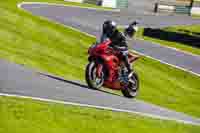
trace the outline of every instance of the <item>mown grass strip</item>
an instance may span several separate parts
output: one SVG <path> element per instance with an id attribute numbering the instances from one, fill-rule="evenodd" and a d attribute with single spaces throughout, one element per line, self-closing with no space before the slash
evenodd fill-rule
<path id="1" fill-rule="evenodd" d="M 0 20 L 0 58 L 9 60 L 16 63 L 25 65 L 26 67 L 33 68 L 36 70 L 50 73 L 72 80 L 80 80 L 84 82 L 84 73 L 87 62 L 87 49 L 96 39 L 58 24 L 53 23 L 40 17 L 34 16 L 31 14 L 22 10 L 17 9 L 16 3 L 22 2 L 19 0 L 0 1 L 0 13 L 1 11 Z M 155 104 L 189 114 L 195 116 L 200 117 L 200 108 L 196 108 L 199 106 L 200 97 L 200 78 L 194 75 L 160 63 L 159 62 L 148 58 L 143 57 L 138 60 L 134 66 L 140 77 L 141 85 L 140 93 L 138 98 Z"/>
<path id="2" fill-rule="evenodd" d="M 132 114 L 115 112 L 90 108 L 81 108 L 83 107 L 65 105 L 52 103 L 46 103 L 38 101 L 27 99 L 23 99 L 0 96 L 0 114 L 1 118 L 0 125 L 0 132 L 12 133 L 14 132 L 27 133 L 25 132 L 34 133 L 56 133 L 54 132 L 64 133 L 68 132 L 73 133 L 81 133 L 85 132 L 90 133 L 105 133 L 116 132 L 114 133 L 131 132 L 139 133 L 143 132 L 147 133 L 151 132 L 164 133 L 198 133 L 200 129 L 200 126 L 186 125 L 182 124 L 171 121 L 167 121 L 149 118 L 136 115 Z"/>
<path id="3" fill-rule="evenodd" d="M 174 26 L 161 29 L 156 29 L 162 31 L 160 33 L 160 38 L 149 35 L 145 35 L 145 28 L 141 28 L 137 34 L 136 37 L 140 39 L 142 39 L 156 43 L 161 45 L 168 46 L 174 48 L 190 53 L 198 55 L 200 55 L 200 31 L 200 25 L 192 25 L 188 26 Z M 192 38 L 193 39 L 195 38 L 196 42 L 192 42 Z M 177 41 L 175 41 L 177 35 L 179 35 L 179 38 L 177 37 Z M 186 41 L 186 39 L 189 40 L 184 42 L 184 38 Z M 180 38 L 181 34 L 182 36 L 182 38 Z M 155 29 L 152 29 L 152 31 L 155 30 Z M 166 37 L 163 37 L 164 36 Z"/>

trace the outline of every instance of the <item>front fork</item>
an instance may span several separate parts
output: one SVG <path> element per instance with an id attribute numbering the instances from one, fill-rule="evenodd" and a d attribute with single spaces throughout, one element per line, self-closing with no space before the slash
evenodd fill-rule
<path id="1" fill-rule="evenodd" d="M 96 74 L 98 78 L 101 78 L 103 70 L 103 65 L 101 64 L 97 64 L 97 69 L 96 67 L 97 71 L 96 69 Z"/>
<path id="2" fill-rule="evenodd" d="M 88 60 L 90 62 L 94 61 L 96 66 L 96 75 L 99 79 L 100 78 L 102 77 L 103 69 L 103 64 L 98 60 L 93 59 L 91 55 L 90 57 L 89 55 Z"/>

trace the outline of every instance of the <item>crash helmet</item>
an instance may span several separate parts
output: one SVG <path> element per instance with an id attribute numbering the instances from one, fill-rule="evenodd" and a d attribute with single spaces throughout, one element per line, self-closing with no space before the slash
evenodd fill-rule
<path id="1" fill-rule="evenodd" d="M 110 20 L 106 20 L 105 22 L 104 20 L 103 27 L 103 34 L 105 34 L 109 37 L 111 37 L 114 32 L 116 31 L 117 27 L 116 23 L 114 21 Z"/>

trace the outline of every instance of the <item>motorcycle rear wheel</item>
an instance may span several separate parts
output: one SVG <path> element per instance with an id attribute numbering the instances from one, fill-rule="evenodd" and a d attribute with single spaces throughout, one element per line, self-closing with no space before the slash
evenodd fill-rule
<path id="1" fill-rule="evenodd" d="M 136 97 L 139 89 L 139 78 L 137 73 L 135 72 L 134 72 L 131 77 L 130 79 L 127 87 L 121 90 L 122 94 L 126 97 L 128 98 L 132 98 Z"/>
<path id="2" fill-rule="evenodd" d="M 95 62 L 91 61 L 93 62 L 91 62 L 87 65 L 86 70 L 85 76 L 86 82 L 91 89 L 100 89 L 102 86 L 104 82 L 104 78 L 103 74 L 104 76 L 103 71 L 100 78 L 97 77 L 96 72 L 97 68 L 96 70 L 96 66 Z"/>

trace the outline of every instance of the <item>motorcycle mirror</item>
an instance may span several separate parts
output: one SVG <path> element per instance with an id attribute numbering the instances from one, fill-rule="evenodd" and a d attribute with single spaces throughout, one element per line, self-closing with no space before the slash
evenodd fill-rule
<path id="1" fill-rule="evenodd" d="M 139 24 L 139 22 L 135 21 L 134 21 L 129 25 L 133 26 Z"/>

